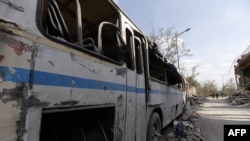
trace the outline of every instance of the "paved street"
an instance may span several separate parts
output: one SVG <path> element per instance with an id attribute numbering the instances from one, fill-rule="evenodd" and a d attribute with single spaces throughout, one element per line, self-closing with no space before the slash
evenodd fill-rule
<path id="1" fill-rule="evenodd" d="M 221 98 L 217 99 L 208 98 L 209 100 L 202 105 L 197 112 L 200 116 L 198 121 L 196 121 L 198 127 L 200 127 L 201 131 L 205 133 L 205 137 L 206 141 L 223 141 L 223 133 L 224 125 L 233 124 L 246 124 L 250 125 L 250 107 L 242 106 L 233 106 L 226 102 L 225 98 Z"/>

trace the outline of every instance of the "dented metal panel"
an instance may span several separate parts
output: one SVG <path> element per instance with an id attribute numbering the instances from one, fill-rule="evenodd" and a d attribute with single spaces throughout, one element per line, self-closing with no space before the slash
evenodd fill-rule
<path id="1" fill-rule="evenodd" d="M 0 121 L 3 122 L 0 126 L 0 131 L 1 129 L 0 135 L 0 139 L 5 141 L 6 140 L 21 139 L 25 131 L 25 118 L 27 110 L 27 101 L 25 98 L 27 95 L 27 89 L 25 85 L 17 83 L 15 87 L 16 88 L 3 88 L 1 92 L 0 93 L 0 103 L 1 107 L 0 110 L 3 115 L 4 116 L 0 116 Z M 9 130 L 4 130 L 7 128 Z"/>
<path id="2" fill-rule="evenodd" d="M 0 69 L 2 78 L 1 87 L 2 89 L 0 95 L 1 105 L 1 112 L 6 114 L 7 117 L 0 117 L 0 121 L 6 121 L 5 118 L 12 119 L 5 123 L 0 125 L 0 131 L 4 130 L 6 126 L 11 129 L 0 133 L 0 139 L 5 141 L 12 140 L 27 140 L 32 137 L 38 140 L 38 136 L 39 130 L 30 130 L 30 124 L 34 124 L 34 120 L 40 117 L 41 119 L 41 109 L 38 111 L 31 112 L 34 114 L 29 114 L 30 109 L 34 107 L 66 107 L 81 105 L 115 105 L 118 103 L 117 113 L 118 112 L 116 126 L 118 134 L 117 137 L 122 135 L 123 131 L 119 128 L 124 122 L 124 107 L 118 105 L 124 105 L 126 88 L 125 84 L 126 76 L 126 68 L 123 66 L 115 68 L 113 64 L 107 63 L 102 64 L 102 61 L 94 58 L 89 60 L 91 57 L 78 52 L 72 49 L 70 50 L 64 46 L 48 41 L 17 28 L 11 23 L 1 23 L 0 43 L 2 56 Z M 18 103 L 17 104 L 13 110 L 14 103 Z M 115 95 L 119 95 L 118 99 Z M 15 114 L 11 111 L 15 110 Z M 25 132 L 27 131 L 34 131 L 32 132 Z"/>
<path id="3" fill-rule="evenodd" d="M 25 119 L 28 107 L 28 99 L 27 101 L 28 93 L 28 86 L 30 75 L 28 72 L 24 74 L 22 70 L 25 68 L 30 70 L 30 62 L 26 60 L 31 60 L 32 53 L 33 51 L 33 47 L 31 47 L 30 42 L 25 39 L 23 39 L 19 36 L 17 36 L 12 32 L 7 27 L 16 28 L 15 24 L 6 21 L 4 22 L 0 22 L 0 53 L 2 56 L 0 69 L 1 73 L 0 92 L 0 98 L 1 108 L 0 112 L 6 116 L 0 116 L 0 121 L 4 122 L 4 124 L 0 124 L 0 140 L 6 141 L 11 140 L 21 140 L 22 137 L 25 131 Z M 18 70 L 17 67 L 22 67 L 22 69 Z M 9 130 L 5 130 L 6 127 Z"/>

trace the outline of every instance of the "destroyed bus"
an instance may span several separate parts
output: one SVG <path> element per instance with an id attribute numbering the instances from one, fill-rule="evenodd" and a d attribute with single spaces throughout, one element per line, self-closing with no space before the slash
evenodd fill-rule
<path id="1" fill-rule="evenodd" d="M 7 141 L 134 141 L 156 141 L 160 134 L 161 129 L 167 125 L 182 113 L 184 105 L 184 91 L 178 86 L 182 85 L 183 79 L 176 70 L 157 50 L 157 46 L 149 40 L 112 0 L 37 0 L 13 1 L 5 0 L 0 2 L 0 131 L 0 141 Z"/>

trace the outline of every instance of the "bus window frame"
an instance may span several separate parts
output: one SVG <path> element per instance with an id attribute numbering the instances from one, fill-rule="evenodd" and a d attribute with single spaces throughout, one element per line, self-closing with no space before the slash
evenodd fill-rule
<path id="1" fill-rule="evenodd" d="M 136 72 L 139 74 L 143 74 L 144 70 L 143 69 L 143 61 L 142 46 L 142 42 L 140 37 L 134 36 L 135 51 L 135 56 L 136 54 L 135 58 L 136 64 L 135 62 L 136 66 Z M 136 42 L 140 43 L 137 45 L 139 46 L 136 46 Z M 139 61 L 139 63 L 137 63 L 137 58 Z M 139 71 L 138 69 L 138 65 L 140 65 L 139 67 Z M 136 50 L 137 50 L 139 51 L 137 52 Z M 139 48 L 137 49 L 135 48 Z"/>
<path id="2" fill-rule="evenodd" d="M 121 66 L 124 65 L 125 62 L 123 60 L 119 61 L 114 60 L 99 53 L 92 51 L 89 50 L 85 48 L 83 48 L 79 45 L 69 42 L 62 40 L 61 40 L 50 35 L 46 32 L 42 24 L 43 17 L 42 19 L 43 14 L 44 6 L 43 7 L 44 0 L 42 0 L 38 1 L 36 8 L 37 6 L 36 14 L 37 16 L 36 21 L 36 25 L 38 29 L 41 34 L 42 35 L 47 39 L 51 41 L 55 42 L 64 46 L 66 47 L 64 48 L 70 48 L 76 50 L 80 52 L 85 53 L 92 56 L 111 63 L 114 64 Z M 121 33 L 121 30 L 119 26 L 118 28 L 120 33 Z M 119 20 L 120 18 L 120 14 L 118 14 Z M 124 39 L 123 42 L 125 42 Z M 112 8 L 112 5 L 111 6 Z"/>

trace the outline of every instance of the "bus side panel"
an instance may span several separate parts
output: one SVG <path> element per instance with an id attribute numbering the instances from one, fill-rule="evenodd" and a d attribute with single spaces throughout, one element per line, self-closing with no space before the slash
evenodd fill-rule
<path id="1" fill-rule="evenodd" d="M 126 69 L 122 66 L 117 66 L 82 53 L 72 50 L 68 52 L 62 51 L 57 49 L 52 46 L 50 47 L 42 45 L 38 49 L 36 55 L 36 62 L 33 82 L 34 80 L 33 94 L 41 100 L 48 103 L 48 107 L 59 106 L 64 102 L 71 101 L 75 104 L 75 105 L 82 104 L 88 105 L 99 104 L 105 104 L 109 103 L 117 104 L 117 95 L 125 95 L 126 85 Z"/>
<path id="2" fill-rule="evenodd" d="M 170 94 L 171 94 L 172 99 L 175 99 L 175 103 L 173 103 L 174 107 L 173 109 L 174 113 L 172 116 L 172 120 L 179 116 L 183 111 L 184 96 L 185 94 L 183 91 L 175 87 L 170 87 L 169 91 L 167 92 Z"/>
<path id="3" fill-rule="evenodd" d="M 126 94 L 126 69 L 125 65 L 122 66 L 116 65 L 81 52 L 71 49 L 67 49 L 66 47 L 59 44 L 51 44 L 51 46 L 40 44 L 37 50 L 35 61 L 35 66 L 33 78 L 33 83 L 32 96 L 39 101 L 40 104 L 44 105 L 47 110 L 58 107 L 71 107 L 71 109 L 82 107 L 82 109 L 99 108 L 110 106 L 115 107 L 115 119 L 114 126 L 115 138 L 119 138 L 121 139 L 124 134 L 125 110 Z"/>
<path id="4" fill-rule="evenodd" d="M 0 33 L 0 114 L 1 112 L 0 121 L 0 141 L 11 141 L 19 139 L 24 134 L 25 120 L 25 116 L 27 112 L 27 98 L 29 90 L 30 80 L 30 76 L 33 58 L 32 57 L 35 51 L 35 45 L 31 42 L 19 36 L 15 36 L 14 33 L 8 32 L 3 29 Z M 1 28 L 6 29 L 8 28 L 8 24 L 1 23 Z"/>
<path id="5" fill-rule="evenodd" d="M 0 69 L 1 75 L 0 90 L 0 111 L 2 116 L 0 116 L 0 139 L 6 141 L 20 139 L 26 140 L 34 137 L 34 141 L 39 139 L 40 123 L 35 121 L 41 121 L 42 113 L 43 109 L 58 108 L 69 108 L 73 109 L 79 107 L 83 109 L 109 107 L 114 107 L 115 111 L 111 114 L 115 117 L 114 125 L 114 129 L 109 130 L 114 132 L 114 136 L 115 140 L 122 140 L 124 135 L 125 119 L 126 83 L 126 65 L 117 65 L 97 58 L 69 48 L 67 46 L 53 42 L 19 30 L 17 36 L 11 36 L 1 32 L 0 45 L 1 45 L 0 52 L 1 62 Z M 16 31 L 12 29 L 13 34 Z"/>
<path id="6" fill-rule="evenodd" d="M 181 114 L 182 110 L 183 96 L 183 92 L 177 88 L 164 84 L 160 83 L 156 81 L 151 81 L 151 87 L 152 89 L 150 94 L 149 103 L 148 103 L 150 107 L 152 107 L 148 114 L 150 115 L 153 112 L 151 111 L 158 108 L 161 109 L 162 115 L 162 119 L 163 127 L 164 127 L 170 123 L 170 122 Z"/>

